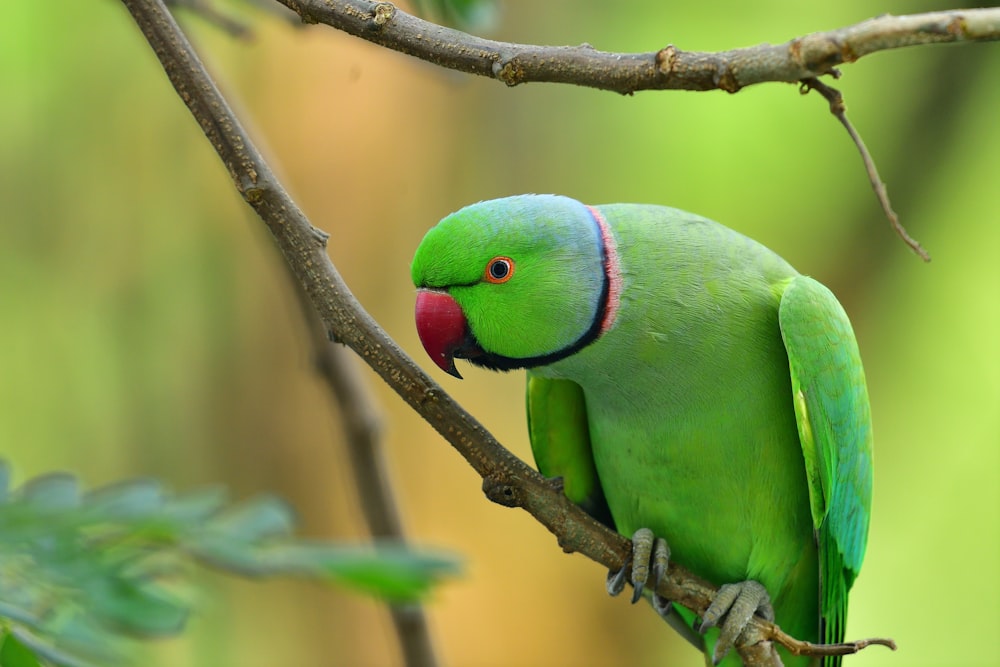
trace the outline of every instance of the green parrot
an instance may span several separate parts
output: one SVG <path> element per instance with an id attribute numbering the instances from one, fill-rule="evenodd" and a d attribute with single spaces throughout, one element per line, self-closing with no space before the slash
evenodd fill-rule
<path id="1" fill-rule="evenodd" d="M 635 543 L 631 579 L 638 599 L 652 562 L 652 577 L 661 577 L 668 557 L 722 588 L 703 620 L 654 596 L 654 606 L 714 661 L 721 661 L 753 612 L 772 619 L 795 638 L 826 643 L 843 641 L 849 591 L 861 567 L 867 541 L 872 485 L 872 437 L 868 396 L 857 344 L 847 315 L 830 291 L 760 244 L 711 220 L 673 208 L 631 204 L 589 206 L 560 195 L 523 195 L 474 204 L 448 216 L 427 233 L 414 255 L 411 278 L 418 289 L 415 316 L 420 342 L 438 367 L 459 378 L 455 357 L 491 370 L 527 369 L 527 413 L 532 451 L 541 474 L 561 480 L 567 497 Z M 780 649 L 785 666 L 819 663 L 789 654 Z M 624 587 L 624 571 L 608 580 L 612 594 Z M 839 665 L 839 658 L 825 658 L 824 665 Z M 734 651 L 727 660 L 740 664 Z"/>

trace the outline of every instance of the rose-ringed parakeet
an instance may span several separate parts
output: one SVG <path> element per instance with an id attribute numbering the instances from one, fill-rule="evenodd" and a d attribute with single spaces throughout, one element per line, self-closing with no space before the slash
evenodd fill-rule
<path id="1" fill-rule="evenodd" d="M 737 597 L 799 639 L 826 643 L 842 641 L 849 591 L 860 568 L 866 546 L 872 483 L 872 446 L 869 405 L 863 370 L 850 322 L 832 293 L 760 244 L 708 219 L 667 207 L 626 204 L 591 206 L 558 195 L 525 195 L 477 203 L 448 216 L 426 234 L 413 259 L 412 278 L 417 288 L 416 325 L 423 345 L 437 365 L 458 378 L 454 357 L 493 370 L 527 369 L 527 411 L 532 449 L 541 474 L 562 478 L 566 496 L 634 541 L 639 558 L 659 560 L 668 557 L 719 586 L 729 584 L 727 598 Z M 732 601 L 719 596 L 708 615 L 727 612 Z M 721 622 L 728 644 L 741 626 Z M 782 652 L 786 666 L 809 663 Z M 698 621 L 682 609 L 680 620 L 690 627 Z M 705 650 L 712 657 L 717 636 L 713 630 Z M 659 600 L 661 613 L 671 605 Z"/>

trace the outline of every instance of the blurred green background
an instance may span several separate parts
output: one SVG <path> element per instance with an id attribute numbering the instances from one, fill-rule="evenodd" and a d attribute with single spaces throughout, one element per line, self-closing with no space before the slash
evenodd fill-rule
<path id="1" fill-rule="evenodd" d="M 822 99 L 777 83 L 738 93 L 643 93 L 629 97 L 565 86 L 531 84 L 517 88 L 438 69 L 323 27 L 297 28 L 265 13 L 249 11 L 255 39 L 237 41 L 189 14 L 181 18 L 213 72 L 305 212 L 332 236 L 329 253 L 362 302 L 398 342 L 521 457 L 530 457 L 523 420 L 522 377 L 469 372 L 464 383 L 447 377 L 426 360 L 413 331 L 409 258 L 425 230 L 447 213 L 473 201 L 523 192 L 558 192 L 592 203 L 631 201 L 674 205 L 712 217 L 764 242 L 837 292 L 854 322 L 866 365 L 876 428 L 876 486 L 868 557 L 853 595 L 848 636 L 894 636 L 899 653 L 874 648 L 846 662 L 851 666 L 994 665 L 1000 655 L 1000 146 L 1000 47 L 994 44 L 925 47 L 877 54 L 845 68 L 840 86 L 905 223 L 935 258 L 925 266 L 892 235 L 871 191 L 854 148 Z M 182 490 L 221 481 L 242 497 L 266 491 L 281 493 L 298 509 L 306 535 L 363 540 L 365 533 L 343 453 L 338 421 L 314 372 L 298 307 L 268 233 L 236 194 L 222 167 L 119 2 L 0 2 L 0 451 L 24 477 L 55 468 L 76 471 L 92 486 L 125 476 L 153 475 Z M 660 665 L 699 663 L 647 608 L 605 597 L 602 569 L 580 556 L 566 556 L 532 518 L 488 503 L 472 470 L 423 422 L 371 376 L 381 406 L 393 478 L 412 539 L 465 554 L 466 576 L 438 590 L 428 606 L 437 648 L 449 665 Z M 186 638 L 155 644 L 143 665 L 398 665 L 390 622 L 376 603 L 350 593 L 294 582 L 244 583 L 209 577 Z M 948 8 L 928 1 L 730 2 L 503 2 L 491 37 L 512 41 L 592 45 L 605 50 L 727 49 L 848 25 L 880 12 L 905 13 Z"/>

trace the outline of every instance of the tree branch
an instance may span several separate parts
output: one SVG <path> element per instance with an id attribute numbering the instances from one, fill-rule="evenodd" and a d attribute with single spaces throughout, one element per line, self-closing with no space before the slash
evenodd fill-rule
<path id="1" fill-rule="evenodd" d="M 1000 8 L 967 9 L 898 16 L 886 14 L 845 28 L 809 34 L 778 45 L 765 44 L 718 52 L 683 51 L 671 44 L 653 53 L 616 53 L 597 50 L 588 44 L 577 46 L 541 46 L 492 41 L 428 22 L 399 10 L 391 3 L 360 0 L 276 0 L 298 14 L 305 23 L 322 23 L 388 48 L 420 58 L 443 67 L 498 79 L 511 86 L 529 82 L 567 83 L 630 94 L 642 90 L 679 89 L 697 91 L 721 89 L 734 94 L 744 87 L 765 82 L 800 82 L 822 94 L 830 102 L 832 114 L 842 123 L 859 151 L 876 198 L 896 234 L 925 262 L 931 257 L 906 231 L 893 209 L 874 162 L 858 132 L 847 119 L 840 93 L 818 81 L 821 75 L 839 76 L 838 66 L 879 51 L 917 45 L 965 41 L 1000 41 Z"/>
<path id="2" fill-rule="evenodd" d="M 356 358 L 341 346 L 333 344 L 328 338 L 326 329 L 297 280 L 295 290 L 312 343 L 315 364 L 339 410 L 347 452 L 362 512 L 370 534 L 375 538 L 389 539 L 400 544 L 405 543 L 405 533 L 389 479 L 381 436 L 381 418 L 375 407 L 375 401 L 359 371 Z M 438 664 L 426 616 L 419 603 L 389 604 L 389 612 L 399 643 L 406 667 L 434 667 Z"/>
<path id="3" fill-rule="evenodd" d="M 900 221 L 891 204 L 885 184 L 881 179 L 874 161 L 860 135 L 846 116 L 846 106 L 840 91 L 814 78 L 801 81 L 801 91 L 806 94 L 809 90 L 815 90 L 827 100 L 831 112 L 848 132 L 863 161 L 870 183 L 887 219 L 898 236 L 926 263 L 931 260 L 930 256 L 920 243 L 910 236 Z"/>
<path id="4" fill-rule="evenodd" d="M 845 28 L 809 34 L 778 45 L 765 44 L 718 52 L 683 51 L 670 44 L 659 51 L 642 53 L 616 53 L 597 50 L 586 44 L 578 46 L 539 46 L 488 40 L 428 22 L 401 11 L 390 3 L 359 0 L 278 0 L 308 23 L 322 23 L 374 43 L 455 70 L 497 79 L 511 86 L 531 82 L 566 83 L 629 94 L 642 90 L 679 89 L 697 91 L 720 89 L 733 93 L 747 86 L 767 82 L 796 82 L 832 73 L 836 67 L 875 52 L 914 45 L 964 41 L 1000 41 L 1000 8 L 968 9 L 899 16 L 884 15 Z"/>
<path id="5" fill-rule="evenodd" d="M 355 299 L 325 252 L 327 235 L 313 227 L 278 182 L 201 63 L 161 0 L 122 0 L 162 64 L 168 78 L 223 161 L 238 191 L 266 224 L 290 268 L 330 333 L 361 356 L 411 407 L 441 433 L 482 477 L 484 494 L 498 504 L 525 509 L 555 535 L 561 547 L 568 552 L 579 552 L 610 569 L 620 569 L 630 557 L 630 541 L 591 518 L 532 468 L 510 453 L 399 349 Z M 673 564 L 655 592 L 702 615 L 717 589 L 681 567 Z M 747 661 L 760 651 L 753 646 L 769 639 L 787 645 L 788 638 L 775 625 L 755 616 L 741 638 L 741 653 Z M 776 664 L 777 655 L 770 651 L 774 659 L 752 664 Z"/>

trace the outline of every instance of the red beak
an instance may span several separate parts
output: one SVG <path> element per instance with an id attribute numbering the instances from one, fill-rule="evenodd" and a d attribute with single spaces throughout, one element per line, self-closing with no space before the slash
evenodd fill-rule
<path id="1" fill-rule="evenodd" d="M 441 369 L 457 378 L 462 379 L 454 363 L 454 354 L 464 343 L 467 333 L 467 321 L 459 305 L 450 295 L 444 292 L 422 289 L 418 291 L 415 309 L 415 318 L 418 335 L 425 350 L 431 358 Z"/>

